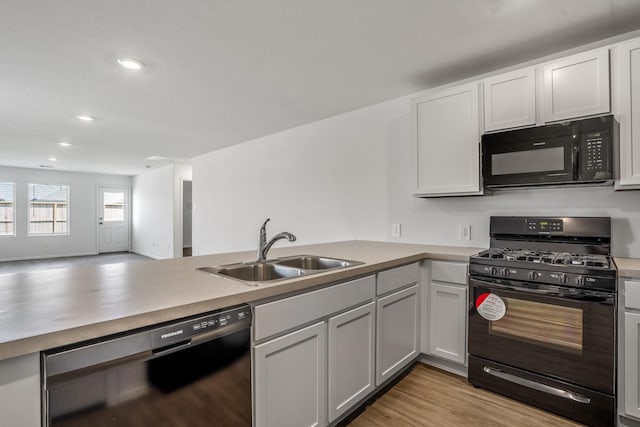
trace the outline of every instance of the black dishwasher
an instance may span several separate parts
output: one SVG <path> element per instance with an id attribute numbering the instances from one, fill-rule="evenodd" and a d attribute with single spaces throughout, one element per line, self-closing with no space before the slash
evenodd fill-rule
<path id="1" fill-rule="evenodd" d="M 250 337 L 251 311 L 248 305 L 207 313 L 145 328 L 47 351 L 42 353 L 42 386 L 43 426 L 51 427 L 92 426 L 252 426 Z"/>

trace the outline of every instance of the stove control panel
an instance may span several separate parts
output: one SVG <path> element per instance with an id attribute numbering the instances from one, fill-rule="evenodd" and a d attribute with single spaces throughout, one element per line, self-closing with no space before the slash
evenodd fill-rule
<path id="1" fill-rule="evenodd" d="M 537 282 L 535 283 L 565 286 L 597 289 L 610 290 L 616 290 L 616 282 L 615 271 L 612 275 L 602 276 L 594 276 L 568 272 L 564 273 L 551 270 L 522 268 L 500 267 L 486 265 L 475 263 L 471 263 L 469 267 L 469 274 L 472 276 L 480 276 L 489 277 L 500 280 Z"/>
<path id="2" fill-rule="evenodd" d="M 543 234 L 551 232 L 563 232 L 563 219 L 544 219 L 536 218 L 534 219 L 526 219 L 526 227 L 527 231 L 534 232 L 543 233 Z"/>

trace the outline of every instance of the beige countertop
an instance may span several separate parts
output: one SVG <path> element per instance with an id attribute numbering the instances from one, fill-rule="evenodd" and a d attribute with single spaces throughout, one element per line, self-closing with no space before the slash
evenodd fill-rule
<path id="1" fill-rule="evenodd" d="M 635 258 L 631 258 L 613 257 L 618 270 L 618 277 L 629 277 L 640 278 L 640 259 Z"/>
<path id="2" fill-rule="evenodd" d="M 234 281 L 217 277 L 195 270 L 200 267 L 251 260 L 256 256 L 254 251 L 164 260 L 45 270 L 0 276 L 0 360 L 60 346 L 234 305 L 311 289 L 427 258 L 458 261 L 465 261 L 482 248 L 440 246 L 366 241 L 346 241 L 332 243 L 274 248 L 270 253 L 270 257 L 304 254 L 327 256 L 362 261 L 363 265 L 250 287 Z"/>

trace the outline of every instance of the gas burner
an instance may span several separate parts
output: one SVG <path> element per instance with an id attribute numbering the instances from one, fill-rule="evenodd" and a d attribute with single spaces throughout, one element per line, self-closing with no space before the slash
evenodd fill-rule
<path id="1" fill-rule="evenodd" d="M 591 254 L 579 254 L 564 252 L 543 251 L 529 250 L 515 250 L 507 248 L 491 248 L 480 253 L 476 256 L 483 258 L 516 262 L 521 262 L 537 264 L 549 264 L 559 266 L 586 267 L 593 269 L 610 269 L 610 261 L 608 256 Z"/>

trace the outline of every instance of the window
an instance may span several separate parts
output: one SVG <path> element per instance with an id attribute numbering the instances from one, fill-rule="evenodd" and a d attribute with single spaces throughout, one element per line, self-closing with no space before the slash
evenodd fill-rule
<path id="1" fill-rule="evenodd" d="M 34 235 L 69 234 L 69 215 L 68 211 L 69 199 L 69 186 L 63 185 L 29 184 L 28 194 L 29 204 L 29 226 L 28 235 Z"/>
<path id="2" fill-rule="evenodd" d="M 15 183 L 6 183 L 0 182 L 0 236 L 15 236 Z"/>
<path id="3" fill-rule="evenodd" d="M 104 222 L 120 222 L 124 221 L 124 193 L 104 192 L 104 196 L 103 217 Z"/>

